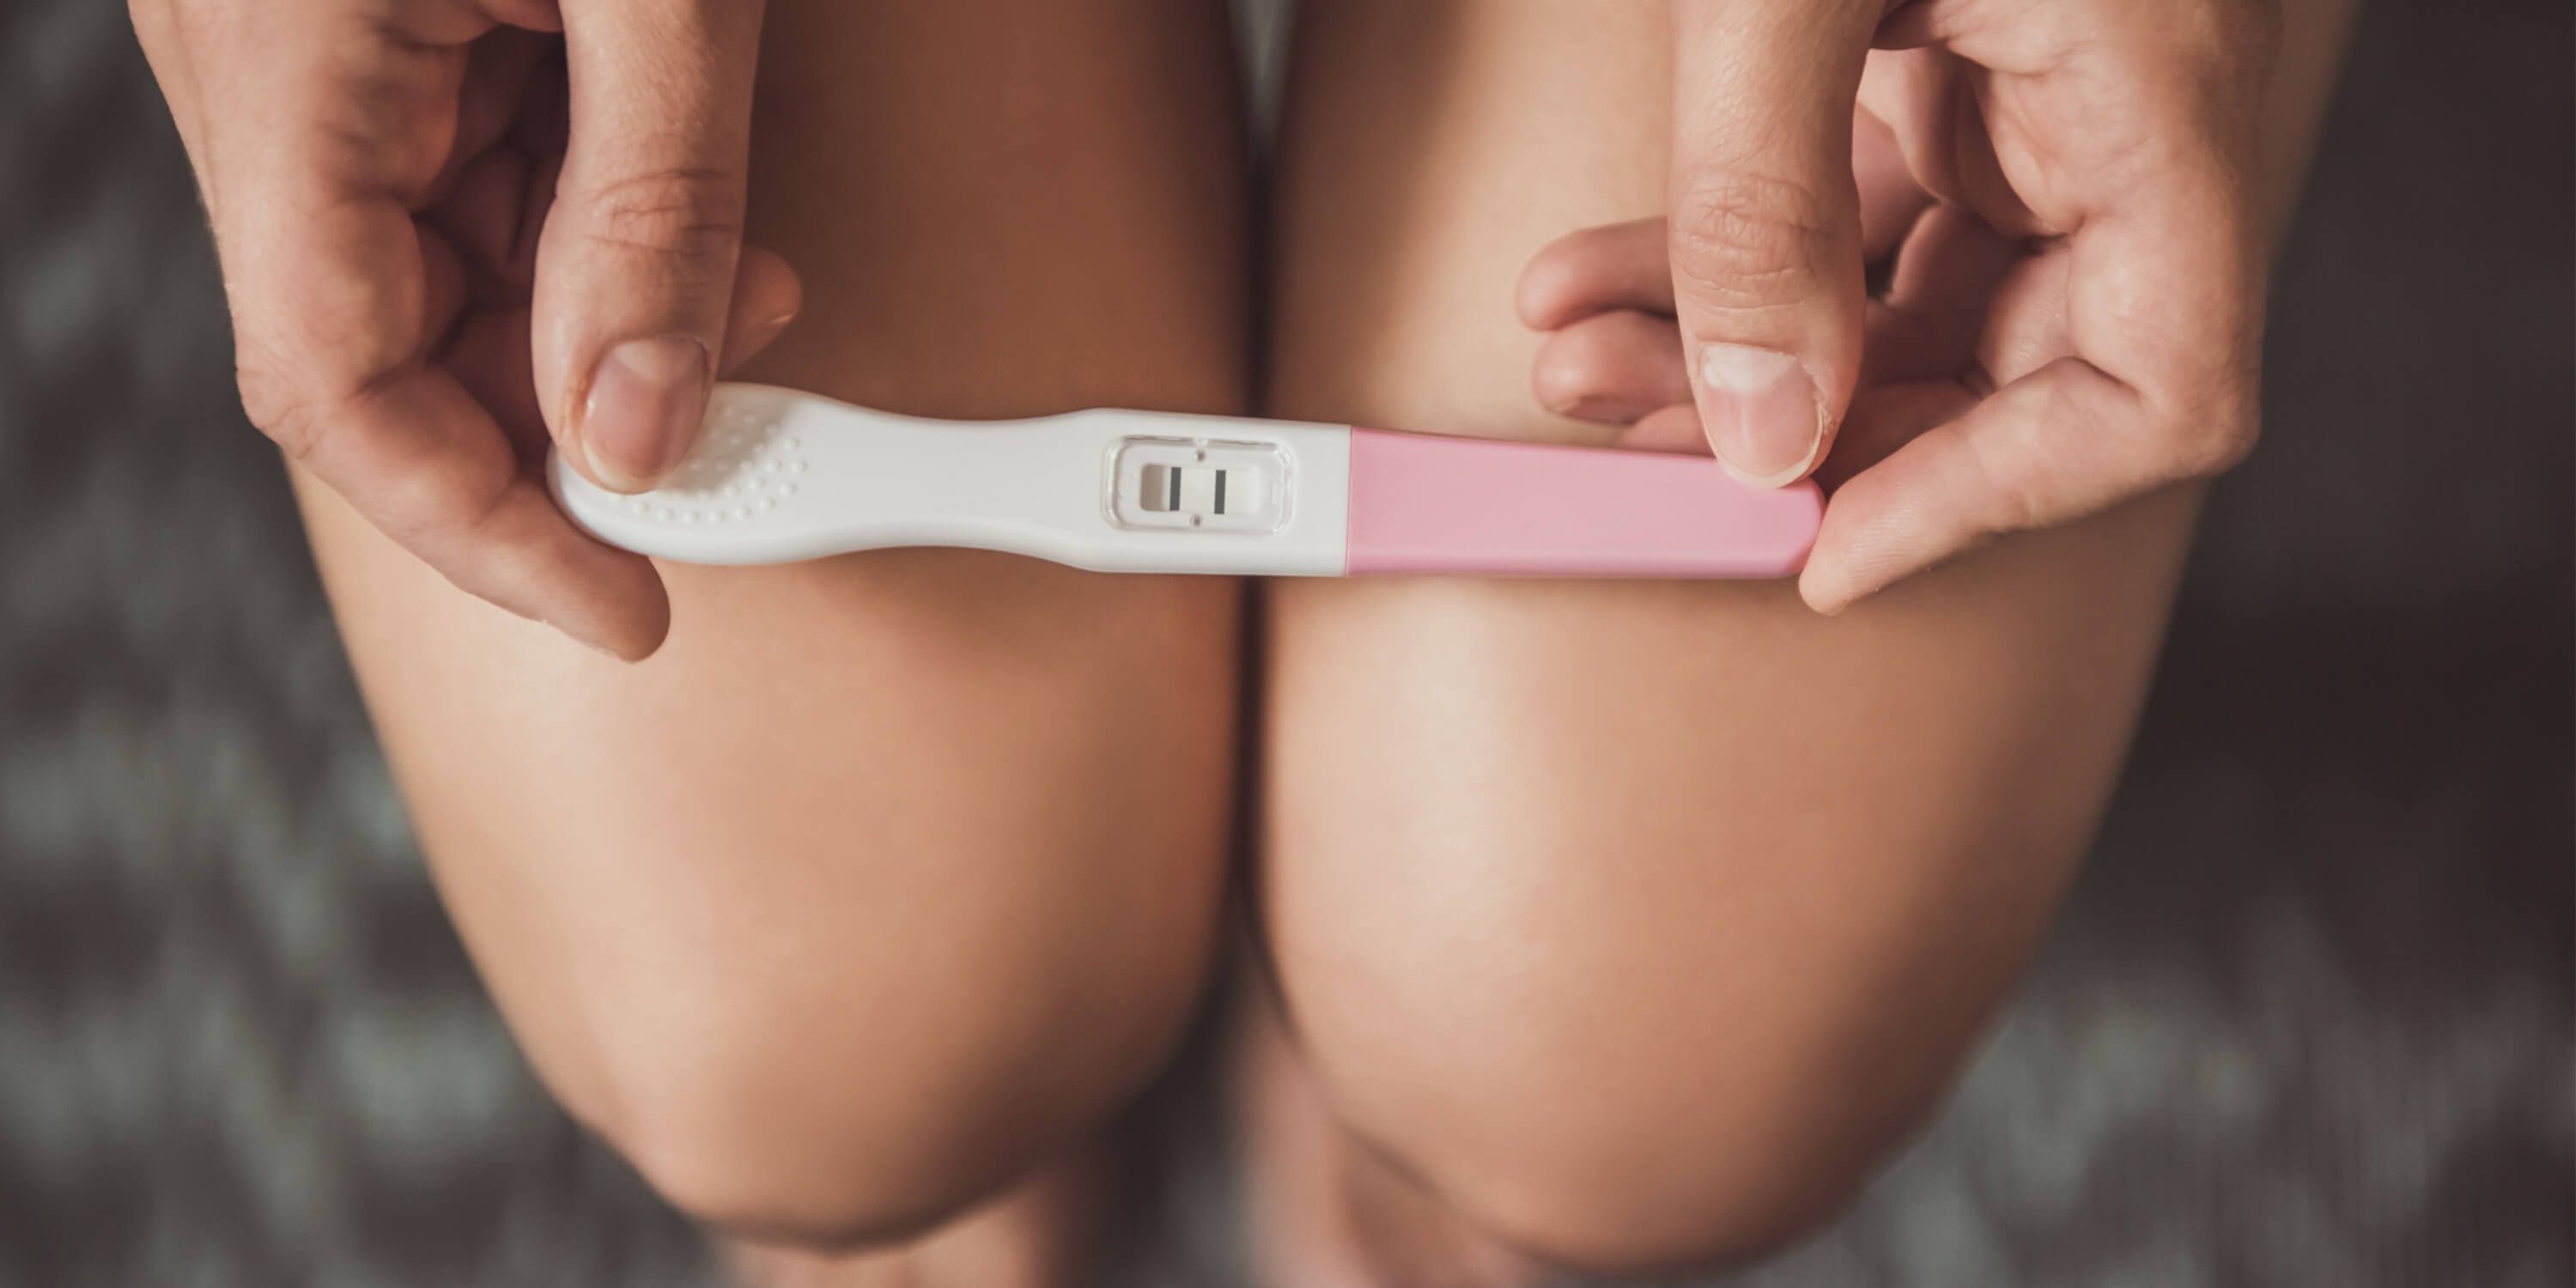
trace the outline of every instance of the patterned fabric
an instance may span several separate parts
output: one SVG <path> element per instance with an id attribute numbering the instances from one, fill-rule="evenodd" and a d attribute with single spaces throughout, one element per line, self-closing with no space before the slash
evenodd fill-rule
<path id="1" fill-rule="evenodd" d="M 2554 0 L 2384 0 L 2368 15 L 2305 221 L 2281 277 L 2267 448 L 2219 491 L 2132 772 L 2066 920 L 1941 1120 L 1833 1231 L 1738 1285 L 2567 1285 L 2571 1058 L 2571 533 L 2569 13 Z M 498 1028 L 434 902 L 355 696 L 271 452 L 239 422 L 215 271 L 177 146 L 114 3 L 13 0 L 0 8 L 0 1287 L 704 1284 L 709 1268 L 689 1231 L 549 1105 Z M 1170 1171 L 1122 1283 L 1236 1283 L 1231 1199 L 1200 1074 L 1186 1069 L 1149 1114 Z"/>

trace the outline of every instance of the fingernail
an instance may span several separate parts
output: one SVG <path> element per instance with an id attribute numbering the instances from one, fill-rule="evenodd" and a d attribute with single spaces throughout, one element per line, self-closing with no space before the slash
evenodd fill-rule
<path id="1" fill-rule="evenodd" d="M 728 337 L 726 365 L 728 372 L 748 360 L 750 356 L 764 349 L 784 332 L 799 314 L 792 311 L 772 316 L 744 326 Z"/>
<path id="2" fill-rule="evenodd" d="M 709 378 L 708 350 L 697 340 L 682 334 L 626 341 L 609 350 L 594 372 L 580 427 L 581 447 L 594 473 L 602 484 L 641 489 L 678 464 L 688 449 L 703 414 Z"/>
<path id="3" fill-rule="evenodd" d="M 1793 355 L 1749 346 L 1710 344 L 1703 351 L 1700 374 L 1711 395 L 1707 400 L 1710 444 L 1721 462 L 1746 482 L 1764 487 L 1777 487 L 1800 477 L 1813 464 L 1822 440 L 1822 411 L 1818 392 Z"/>

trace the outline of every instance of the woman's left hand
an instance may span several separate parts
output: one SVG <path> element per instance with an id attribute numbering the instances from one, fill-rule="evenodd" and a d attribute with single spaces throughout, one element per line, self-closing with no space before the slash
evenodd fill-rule
<path id="1" fill-rule="evenodd" d="M 1800 587 L 1812 607 L 1829 613 L 2001 533 L 2070 521 L 2163 485 L 2219 472 L 2241 458 L 2255 439 L 2265 256 L 2256 182 L 2257 123 L 2279 17 L 2269 0 L 1678 0 L 1672 217 L 1577 231 L 1540 252 L 1520 283 L 1521 315 L 1548 335 L 1534 377 L 1542 401 L 1572 416 L 1633 425 L 1628 441 L 1667 449 L 1706 443 L 1740 478 L 1774 487 L 1816 473 L 1833 491 Z M 1865 289 L 1866 266 L 1894 256 L 1894 272 L 1876 299 Z"/>

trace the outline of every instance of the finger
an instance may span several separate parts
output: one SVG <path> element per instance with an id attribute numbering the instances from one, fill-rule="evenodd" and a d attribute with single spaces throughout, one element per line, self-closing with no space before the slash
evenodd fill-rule
<path id="1" fill-rule="evenodd" d="M 458 66 L 453 58 L 374 35 L 380 46 L 348 43 L 346 30 L 310 31 L 257 6 L 226 11 L 221 66 L 242 67 L 247 50 L 272 51 L 257 72 L 206 85 L 213 216 L 228 287 L 245 410 L 284 450 L 367 519 L 468 592 L 627 657 L 651 652 L 666 630 L 668 609 L 650 562 L 600 545 L 576 531 L 525 473 L 491 416 L 449 375 L 424 360 L 464 299 L 464 271 L 444 241 L 422 236 L 405 203 L 439 168 L 440 103 Z"/>
<path id="2" fill-rule="evenodd" d="M 2013 138 L 2007 173 L 2042 224 L 2071 238 L 2064 302 L 2072 349 L 2152 402 L 2159 417 L 2179 419 L 2212 400 L 2229 404 L 2216 420 L 2247 421 L 2262 313 L 2263 239 L 2252 191 L 2264 86 L 2279 36 L 2276 7 L 2253 0 L 2183 0 L 2163 6 L 2082 5 L 1996 6 L 1961 0 L 1923 0 L 1898 15 L 1883 35 L 1892 42 L 1933 43 L 1978 66 L 1988 124 Z"/>
<path id="3" fill-rule="evenodd" d="M 1974 368 L 1983 373 L 1988 386 L 2008 385 L 2065 356 L 2079 353 L 2073 338 L 2070 309 L 2074 255 L 2071 243 L 2059 242 L 2039 254 L 2015 259 L 1990 288 L 1983 318 L 1978 322 Z"/>
<path id="4" fill-rule="evenodd" d="M 2021 243 L 1993 231 L 1980 219 L 1956 206 L 1940 205 L 1925 213 L 1904 243 L 1883 300 L 1873 302 L 1869 311 L 1863 388 L 1964 375 L 1978 370 L 1981 344 L 1986 340 L 1989 308 L 2001 285 L 2027 261 Z M 2041 308 L 2013 312 L 2018 318 L 2039 319 L 2063 316 Z M 1985 383 L 2005 383 L 2039 364 L 2030 362 Z M 2016 295 L 2014 304 L 2035 304 L 2041 301 Z M 2017 333 L 2011 340 L 2017 345 L 2031 338 Z M 2053 251 L 2038 258 L 2063 260 Z"/>
<path id="5" fill-rule="evenodd" d="M 439 358 L 473 397 L 490 412 L 517 448 L 523 464 L 532 467 L 543 458 L 549 439 L 535 394 L 531 354 L 529 313 L 525 307 L 503 307 L 467 315 Z M 779 335 L 797 311 L 793 275 L 759 271 L 752 261 L 768 253 L 747 247 L 741 281 L 726 329 L 727 349 L 716 367 L 719 378 L 730 374 Z M 786 295 L 759 289 L 759 283 L 785 284 Z"/>
<path id="6" fill-rule="evenodd" d="M 391 197 L 346 198 L 336 207 L 287 195 L 272 210 L 317 212 L 300 223 L 275 214 L 234 222 L 229 262 L 246 266 L 233 276 L 246 409 L 290 457 L 348 501 L 359 514 L 465 591 L 623 657 L 642 657 L 655 649 L 667 628 L 667 602 L 649 562 L 599 544 L 575 530 L 525 471 L 493 417 L 446 372 L 421 360 L 422 350 L 462 292 L 461 269 L 417 234 L 404 210 Z M 275 276 L 287 256 L 260 248 L 279 235 L 293 237 L 293 282 Z"/>
<path id="7" fill-rule="evenodd" d="M 741 240 L 749 123 L 761 6 L 743 0 L 569 0 L 563 5 L 571 130 L 559 185 L 540 240 L 533 305 L 534 367 L 550 424 L 570 458 L 601 485 L 629 492 L 649 486 L 686 457 L 698 434 L 735 287 Z"/>
<path id="8" fill-rule="evenodd" d="M 2256 426 L 2256 355 L 2261 319 L 2261 244 L 2250 180 L 2265 34 L 2225 20 L 2237 7 L 2212 0 L 2190 14 L 2052 9 L 2048 23 L 2006 24 L 1970 5 L 1932 2 L 1918 21 L 1953 50 L 1991 70 L 1989 92 L 2009 104 L 2036 211 L 2050 226 L 2070 230 L 2061 263 L 2016 272 L 2000 285 L 1981 360 L 2002 369 L 2057 353 L 1954 421 L 1925 433 L 1837 492 L 1801 583 L 1809 602 L 1828 612 L 1998 534 L 2079 518 L 2154 488 L 2226 469 L 2252 447 Z M 2089 31 L 2048 30 L 2079 19 L 2111 24 Z M 2062 333 L 2029 318 L 2062 316 Z"/>
<path id="9" fill-rule="evenodd" d="M 1615 441 L 1622 448 L 1705 456 L 1709 451 L 1707 436 L 1696 404 L 1682 402 L 1649 413 L 1641 418 Z"/>
<path id="10" fill-rule="evenodd" d="M 1930 430 L 1964 416 L 1986 393 L 1958 379 L 1937 378 L 1923 381 L 1858 390 L 1831 453 L 1818 468 L 1816 479 L 1830 494 Z"/>
<path id="11" fill-rule="evenodd" d="M 1675 7 L 1677 28 L 1671 259 L 1678 313 L 1709 441 L 1720 460 L 1747 482 L 1775 487 L 1806 475 L 1824 452 L 1857 380 L 1863 341 L 1864 267 L 1852 140 L 1858 83 L 1881 5 L 1877 0 L 1684 0 Z"/>
<path id="12" fill-rule="evenodd" d="M 1830 492 L 1932 428 L 1961 416 L 1980 399 L 1983 393 L 1956 379 L 1935 379 L 1907 384 L 1858 389 L 1830 452 L 1818 465 L 1813 478 Z M 1642 415 L 1616 442 L 1622 448 L 1706 455 L 1708 447 L 1695 405 L 1682 403 Z"/>
<path id="13" fill-rule="evenodd" d="M 552 38 L 539 32 L 504 27 L 476 39 L 468 47 L 458 99 L 454 136 L 444 170 L 428 186 L 433 204 L 452 188 L 461 172 L 503 141 L 516 127 L 529 85 L 553 48 Z"/>
<path id="14" fill-rule="evenodd" d="M 1847 481 L 1833 494 L 1800 582 L 1803 598 L 1820 612 L 1836 613 L 1863 597 L 2005 533 L 2068 522 L 2160 486 L 2223 469 L 2250 443 L 2250 426 L 2229 420 L 2181 421 L 2161 419 L 2136 392 L 2082 359 L 2064 358 L 2004 388 L 1950 422 L 1931 429 Z"/>
<path id="15" fill-rule="evenodd" d="M 279 439 L 292 458 L 349 501 L 361 515 L 466 592 L 631 661 L 649 656 L 668 632 L 669 607 L 657 574 L 647 559 L 602 545 L 575 528 L 520 460 L 491 414 L 442 368 L 414 365 L 338 403 L 297 407 L 282 423 Z"/>
<path id="16" fill-rule="evenodd" d="M 1671 314 L 1675 309 L 1666 219 L 1651 218 L 1578 230 L 1547 245 L 1523 271 L 1516 294 L 1516 311 L 1524 324 L 1534 329 L 1555 330 L 1594 313 L 1622 309 Z M 1854 125 L 1854 178 L 1859 197 L 1865 259 L 1874 264 L 1890 258 L 1934 198 L 1915 183 L 1893 130 L 1865 110 L 1857 113 Z"/>
<path id="17" fill-rule="evenodd" d="M 724 344 L 716 365 L 719 377 L 729 375 L 780 336 L 802 310 L 801 280 L 783 258 L 763 248 L 746 246 L 742 252 L 734 295 L 730 304 Z"/>
<path id="18" fill-rule="evenodd" d="M 486 409 L 509 441 L 523 471 L 532 471 L 542 462 L 551 443 L 535 393 L 529 351 L 529 314 L 524 306 L 494 308 L 470 313 L 462 320 L 438 359 L 477 403 Z"/>
<path id="19" fill-rule="evenodd" d="M 1879 118 L 1865 109 L 1856 112 L 1853 137 L 1855 186 L 1858 194 L 1864 260 L 1872 266 L 1892 258 L 1918 219 L 1934 204 L 1934 198 L 1913 180 L 1895 133 Z"/>
<path id="20" fill-rule="evenodd" d="M 1678 325 L 1670 318 L 1625 309 L 1590 316 L 1556 331 L 1544 340 L 1533 366 L 1533 391 L 1542 406 L 1558 414 L 1595 423 L 1628 424 L 1657 409 L 1691 400 L 1690 382 L 1682 359 Z"/>
<path id="21" fill-rule="evenodd" d="M 527 300 L 532 279 L 533 255 L 525 243 L 531 230 L 527 212 L 534 166 L 528 157 L 515 146 L 494 146 L 459 171 L 442 200 L 422 215 L 423 221 L 457 248 L 465 268 L 473 301 L 487 307 Z"/>
<path id="22" fill-rule="evenodd" d="M 1936 48 L 1876 52 L 1870 56 L 1859 93 L 1864 111 L 1886 124 L 1902 164 L 1918 187 L 1934 199 L 1971 210 L 1996 229 L 2019 236 L 2037 236 L 2059 231 L 2046 225 L 2016 193 L 1999 160 L 1970 69 L 1960 58 Z"/>
<path id="23" fill-rule="evenodd" d="M 1545 246 L 1523 270 L 1516 293 L 1516 311 L 1526 327 L 1551 331 L 1597 313 L 1622 309 L 1672 315 L 1675 306 L 1665 220 L 1659 217 L 1580 229 Z"/>
<path id="24" fill-rule="evenodd" d="M 2258 390 L 2266 247 L 2253 182 L 2264 85 L 2277 35 L 2263 4 L 2239 0 L 2184 0 L 2151 13 L 2132 6 L 2073 6 L 2025 31 L 1982 6 L 1935 0 L 1925 18 L 1948 47 L 1997 71 L 1988 78 L 1999 124 L 2010 119 L 2018 139 L 2013 168 L 2044 222 L 2067 231 L 2062 279 L 2019 274 L 2005 284 L 2041 307 L 2016 307 L 1999 292 L 1998 319 L 2044 314 L 2063 319 L 2062 340 L 2033 325 L 2016 350 L 1989 357 L 1989 364 L 2054 349 L 2079 356 L 2140 397 L 2141 411 L 2132 436 L 2221 440 L 2202 454 L 2231 458 L 2250 443 Z"/>
<path id="25" fill-rule="evenodd" d="M 2177 157 L 2126 185 L 2114 185 L 2087 196 L 2088 214 L 2066 249 L 2063 315 L 2070 347 L 2149 400 L 2158 416 L 2176 420 L 2217 409 L 2228 419 L 2251 421 L 2259 380 L 2259 351 L 2265 303 L 2263 234 L 2255 203 L 2250 162 L 2201 152 Z"/>

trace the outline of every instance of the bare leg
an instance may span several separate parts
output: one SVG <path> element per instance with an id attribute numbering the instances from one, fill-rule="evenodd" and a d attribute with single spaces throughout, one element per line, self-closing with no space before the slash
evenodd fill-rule
<path id="1" fill-rule="evenodd" d="M 1262 988 L 1249 988 L 1234 1015 L 1230 1076 L 1236 1134 L 1253 1165 L 1246 1179 L 1252 1260 L 1264 1283 L 1287 1288 L 1341 1288 L 1384 1283 L 1413 1288 L 1476 1288 L 1527 1283 L 1537 1269 L 1528 1259 L 1502 1246 L 1368 1144 L 1340 1128 L 1313 1073 L 1298 1059 L 1273 1001 Z"/>
<path id="2" fill-rule="evenodd" d="M 641 667 L 613 664 L 462 597 L 356 520 L 331 494 L 302 486 L 309 528 L 358 673 L 442 892 L 505 1017 L 554 1092 L 683 1209 L 723 1230 L 789 1243 L 888 1246 L 987 1200 L 1092 1128 L 1160 1064 L 1200 992 L 1221 897 L 1232 792 L 1239 588 L 1221 581 L 1095 577 L 1000 556 L 912 551 L 750 571 L 668 567 L 676 624 L 665 651 Z M 804 270 L 807 313 L 749 375 L 899 410 L 972 418 L 1106 404 L 1238 410 L 1245 386 L 1241 157 L 1225 15 L 1201 0 L 952 0 L 933 6 L 784 0 L 771 6 L 750 231 Z"/>
<path id="3" fill-rule="evenodd" d="M 1931 1109 L 2025 958 L 2090 836 L 2128 741 L 2190 532 L 2197 496 L 2178 490 L 2069 528 L 2010 540 L 1829 621 L 1806 611 L 1787 586 L 1421 581 L 1276 586 L 1271 599 L 1260 903 L 1270 957 L 1309 1093 L 1362 1148 L 1278 1149 L 1277 1216 L 1371 1264 L 1350 1231 L 1316 1217 L 1315 1189 L 1408 1186 L 1422 1220 L 1465 1223 L 1540 1261 L 1611 1271 L 1739 1259 L 1795 1236 L 1832 1212 Z M 1541 414 L 1527 390 L 1537 340 L 1513 321 L 1512 284 L 1534 250 L 1575 227 L 1657 214 L 1663 198 L 1670 69 L 1663 7 L 1526 0 L 1312 1 L 1300 35 L 1283 150 L 1273 403 L 1282 415 L 1500 436 L 1584 440 L 1602 432 Z M 1528 1273 L 1477 1252 L 1438 1275 L 1378 1264 L 1379 1282 L 1478 1282 Z M 2322 76 L 2309 68 L 2306 98 L 2285 110 L 2284 155 L 2301 156 Z"/>
<path id="4" fill-rule="evenodd" d="M 1108 1219 L 1114 1168 L 1102 1151 L 1071 1151 L 1039 1168 L 996 1197 L 958 1216 L 936 1231 L 899 1248 L 839 1253 L 739 1244 L 731 1251 L 729 1271 L 741 1288 L 924 1288 L 929 1285 L 958 1285 L 962 1288 L 1031 1288 L 1084 1282 Z"/>

